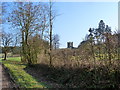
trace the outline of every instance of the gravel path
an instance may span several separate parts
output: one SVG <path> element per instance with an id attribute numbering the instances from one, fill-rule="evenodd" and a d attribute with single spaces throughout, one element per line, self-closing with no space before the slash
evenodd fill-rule
<path id="1" fill-rule="evenodd" d="M 11 79 L 9 75 L 0 63 L 0 90 L 3 89 L 1 90 L 8 89 L 16 89 L 14 90 L 18 89 L 15 87 L 17 87 L 13 81 Z"/>

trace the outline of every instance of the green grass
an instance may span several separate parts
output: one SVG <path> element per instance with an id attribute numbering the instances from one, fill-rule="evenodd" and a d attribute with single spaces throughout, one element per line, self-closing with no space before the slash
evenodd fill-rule
<path id="1" fill-rule="evenodd" d="M 10 73 L 13 77 L 17 83 L 19 86 L 20 84 L 20 88 L 49 88 L 51 87 L 45 84 L 46 83 L 38 82 L 38 80 L 33 77 L 26 72 L 25 73 L 24 67 L 25 69 L 27 65 L 21 63 L 20 61 L 20 57 L 11 57 L 6 60 L 7 61 L 2 61 L 3 64 L 9 69 Z"/>
<path id="2" fill-rule="evenodd" d="M 24 65 L 19 65 L 9 64 L 5 64 L 5 65 L 10 71 L 10 72 L 16 81 L 18 85 L 20 85 L 21 88 L 46 88 L 47 86 L 43 83 L 37 83 L 39 82 L 30 75 L 23 70 L 26 66 Z"/>
<path id="3" fill-rule="evenodd" d="M 21 61 L 21 57 L 11 57 L 7 58 L 7 60 L 14 61 Z"/>
<path id="4" fill-rule="evenodd" d="M 7 60 L 14 61 L 21 61 L 21 57 L 11 57 L 7 58 Z M 5 58 L 0 58 L 0 60 L 4 59 Z"/>
<path id="5" fill-rule="evenodd" d="M 6 61 L 3 60 L 3 58 L 0 58 L 0 62 L 6 62 L 15 61 L 20 62 L 21 61 L 21 57 L 9 57 L 9 59 L 8 57 Z"/>

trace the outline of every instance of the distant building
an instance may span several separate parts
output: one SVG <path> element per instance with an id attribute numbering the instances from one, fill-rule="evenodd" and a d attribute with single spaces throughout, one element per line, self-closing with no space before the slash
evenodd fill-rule
<path id="1" fill-rule="evenodd" d="M 73 48 L 73 42 L 67 42 L 67 48 Z"/>

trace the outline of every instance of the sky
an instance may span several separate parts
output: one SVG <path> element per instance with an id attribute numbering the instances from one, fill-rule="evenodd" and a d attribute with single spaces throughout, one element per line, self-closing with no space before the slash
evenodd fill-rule
<path id="1" fill-rule="evenodd" d="M 54 8 L 57 14 L 61 14 L 60 15 L 56 17 L 53 28 L 53 32 L 54 34 L 58 34 L 60 37 L 60 48 L 66 48 L 67 46 L 67 42 L 73 42 L 74 47 L 77 47 L 84 38 L 87 33 L 88 35 L 88 29 L 91 28 L 97 28 L 98 26 L 99 21 L 102 20 L 104 21 L 106 25 L 109 25 L 112 29 L 112 31 L 116 31 L 114 30 L 118 28 L 118 3 L 116 2 L 55 2 L 54 4 Z M 11 32 L 9 26 L 6 25 L 5 28 L 8 32 Z"/>
<path id="2" fill-rule="evenodd" d="M 119 0 L 118 7 L 118 29 L 120 33 L 120 2 Z"/>
<path id="3" fill-rule="evenodd" d="M 60 48 L 66 48 L 67 46 L 67 42 L 73 42 L 74 47 L 77 47 L 83 39 L 84 39 L 85 35 L 89 33 L 88 30 L 90 28 L 97 28 L 99 23 L 101 19 L 102 20 L 106 23 L 105 24 L 110 26 L 113 32 L 114 31 L 118 28 L 118 3 L 116 2 L 56 2 L 54 5 L 57 10 L 56 10 L 59 15 L 60 13 L 60 16 L 56 17 L 56 19 L 54 25 L 54 33 L 55 33 L 59 34 L 60 38 Z"/>

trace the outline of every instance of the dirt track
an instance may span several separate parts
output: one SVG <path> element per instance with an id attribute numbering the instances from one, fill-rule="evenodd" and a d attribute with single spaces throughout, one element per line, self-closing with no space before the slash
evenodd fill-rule
<path id="1" fill-rule="evenodd" d="M 3 89 L 1 90 L 8 89 L 17 89 L 15 84 L 11 79 L 9 75 L 6 70 L 5 70 L 1 64 L 0 65 L 0 90 Z"/>

